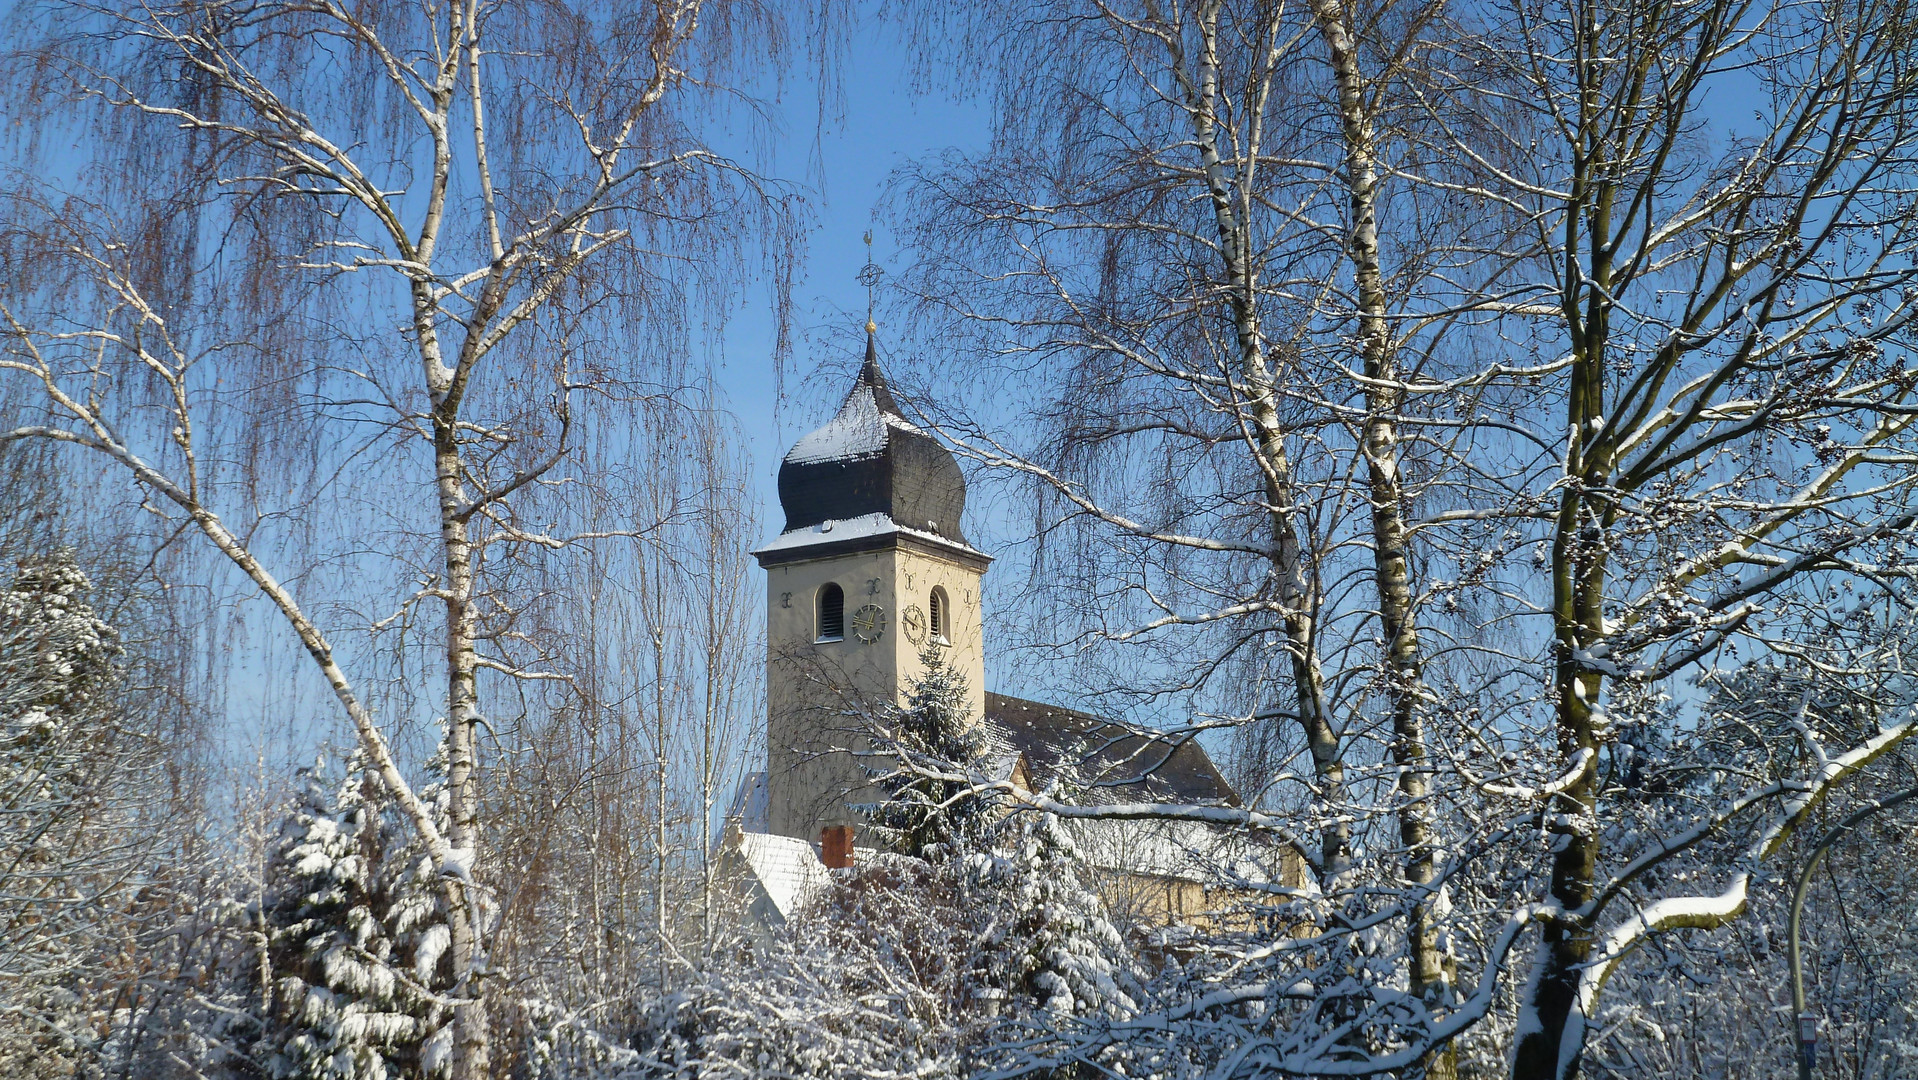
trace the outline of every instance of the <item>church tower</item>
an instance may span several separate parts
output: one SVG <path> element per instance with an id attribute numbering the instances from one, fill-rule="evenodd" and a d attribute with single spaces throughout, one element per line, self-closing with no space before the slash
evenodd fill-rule
<path id="1" fill-rule="evenodd" d="M 879 365 L 869 329 L 865 361 L 840 410 L 826 425 L 800 439 L 784 458 L 777 478 L 785 531 L 754 553 L 767 575 L 767 827 L 772 833 L 813 841 L 844 844 L 861 821 L 853 806 L 880 798 L 868 782 L 863 719 L 888 706 L 903 706 L 923 669 L 919 653 L 934 641 L 967 682 L 973 716 L 984 715 L 981 578 L 991 560 L 967 543 L 961 528 L 965 497 L 964 477 L 947 449 L 901 414 Z"/>

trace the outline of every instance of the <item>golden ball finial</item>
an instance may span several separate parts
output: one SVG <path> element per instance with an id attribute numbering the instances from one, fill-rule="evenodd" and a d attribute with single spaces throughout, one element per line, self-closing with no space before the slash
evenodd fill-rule
<path id="1" fill-rule="evenodd" d="M 876 332 L 876 324 L 870 317 L 866 325 L 866 332 L 870 335 Z"/>

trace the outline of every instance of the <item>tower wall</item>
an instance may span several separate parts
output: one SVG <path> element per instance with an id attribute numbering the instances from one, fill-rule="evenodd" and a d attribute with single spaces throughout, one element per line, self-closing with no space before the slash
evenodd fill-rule
<path id="1" fill-rule="evenodd" d="M 927 626 L 931 589 L 942 587 L 949 603 L 946 655 L 967 681 L 970 715 L 983 716 L 983 650 L 980 583 L 986 560 L 975 552 L 915 540 L 899 532 L 851 550 L 822 542 L 816 555 L 802 548 L 761 555 L 767 574 L 768 827 L 775 833 L 816 841 L 824 826 L 865 824 L 853 806 L 880 799 L 867 771 L 886 763 L 857 755 L 872 746 L 865 730 L 870 717 L 907 703 L 914 682 L 924 673 L 919 644 L 909 639 L 907 613 L 917 608 L 919 625 Z M 845 637 L 839 641 L 816 641 L 816 597 L 827 582 L 839 584 L 845 595 Z M 856 614 L 870 604 L 883 614 L 883 629 L 872 642 L 860 640 L 855 630 Z"/>

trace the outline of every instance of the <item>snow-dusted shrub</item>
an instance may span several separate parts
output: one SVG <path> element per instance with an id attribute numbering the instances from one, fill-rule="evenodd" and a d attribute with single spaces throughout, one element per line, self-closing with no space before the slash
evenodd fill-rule
<path id="1" fill-rule="evenodd" d="M 1651 1076 L 1761 1080 L 1790 1075 L 1796 1050 L 1788 958 L 1789 903 L 1801 854 L 1756 885 L 1746 919 L 1712 931 L 1658 938 L 1630 958 L 1615 975 L 1591 1037 L 1581 1074 L 1599 1080 L 1631 1080 Z M 1911 832 L 1912 814 L 1893 812 L 1859 827 L 1831 852 L 1808 892 L 1802 934 L 1808 1007 L 1821 1026 L 1817 1075 L 1828 1080 L 1881 1080 L 1918 1074 L 1918 965 L 1912 949 L 1911 927 L 1918 914 L 1918 844 Z"/>
<path id="2" fill-rule="evenodd" d="M 1770 860 L 1753 861 L 1749 844 L 1767 819 L 1751 812 L 1663 861 L 1641 877 L 1646 888 L 1676 891 L 1752 874 L 1743 918 L 1722 927 L 1650 936 L 1616 968 L 1594 1017 L 1579 1075 L 1614 1080 L 1652 1076 L 1753 1080 L 1791 1075 L 1795 1050 L 1787 957 L 1790 892 L 1810 846 L 1850 811 L 1912 786 L 1911 753 L 1902 747 L 1851 776 Z M 1815 664 L 1784 663 L 1773 657 L 1711 671 L 1696 707 L 1684 712 L 1655 688 L 1613 695 L 1610 714 L 1616 738 L 1600 755 L 1598 804 L 1606 842 L 1628 850 L 1702 820 L 1728 782 L 1791 782 L 1814 746 L 1857 744 L 1905 717 L 1918 693 L 1910 673 L 1918 668 L 1912 623 L 1862 607 L 1838 611 L 1822 630 Z M 1803 936 L 1809 1006 L 1822 1027 L 1818 1075 L 1861 1080 L 1913 1075 L 1918 1059 L 1918 966 L 1912 963 L 1910 927 L 1918 911 L 1918 843 L 1909 830 L 1918 813 L 1908 805 L 1863 823 L 1833 849 L 1808 891 Z M 1489 1016 L 1459 1040 L 1462 1080 L 1507 1076 L 1521 984 L 1504 989 Z M 1469 877 L 1461 901 L 1490 905 L 1500 882 L 1489 875 Z M 1629 926 L 1638 909 L 1629 907 L 1616 918 Z"/>
<path id="3" fill-rule="evenodd" d="M 987 985 L 978 948 L 981 926 L 960 900 L 964 882 L 953 863 L 935 864 L 905 856 L 882 855 L 839 877 L 831 889 L 765 941 L 743 944 L 701 982 L 662 1006 L 649 1037 L 648 1062 L 658 1073 L 700 1078 L 761 1077 L 955 1078 L 965 1074 L 968 1056 L 992 1021 L 993 997 L 980 993 Z"/>
<path id="4" fill-rule="evenodd" d="M 248 891 L 226 851 L 206 851 L 203 863 L 167 866 L 144 889 L 124 925 L 131 931 L 105 994 L 95 994 L 86 1022 L 100 1036 L 78 1076 L 93 1078 L 130 1077 L 150 1080 L 258 1080 L 262 1073 L 248 1053 L 261 1028 L 261 989 L 256 912 L 238 899 Z"/>
<path id="5" fill-rule="evenodd" d="M 1009 1075 L 1066 1075 L 1050 1057 L 1050 1043 L 1027 1043 L 1033 1030 L 1105 1021 L 1133 1009 L 1133 960 L 1078 872 L 1070 840 L 1053 818 L 1018 816 L 1000 822 L 992 845 L 933 860 L 882 853 L 837 876 L 832 888 L 765 940 L 745 943 L 724 957 L 707 977 L 661 1007 L 644 1039 L 643 1073 L 692 1077 L 960 1077 L 984 1067 Z"/>
<path id="6" fill-rule="evenodd" d="M 256 1032 L 257 952 L 230 850 L 208 843 L 171 766 L 181 764 L 159 740 L 179 704 L 138 644 L 131 650 L 94 605 L 139 616 L 139 599 L 115 584 L 96 591 L 69 549 L 25 560 L 0 598 L 0 1080 L 135 1077 L 145 1080 L 257 1075 L 240 1047 Z"/>
<path id="7" fill-rule="evenodd" d="M 0 598 L 0 1076 L 61 1075 L 84 1068 L 98 1046 L 95 989 L 111 958 L 103 955 L 140 880 L 147 832 L 139 828 L 141 777 L 153 759 L 148 742 L 119 722 L 115 708 L 123 653 L 118 634 L 89 604 L 91 584 L 68 550 L 23 564 Z"/>

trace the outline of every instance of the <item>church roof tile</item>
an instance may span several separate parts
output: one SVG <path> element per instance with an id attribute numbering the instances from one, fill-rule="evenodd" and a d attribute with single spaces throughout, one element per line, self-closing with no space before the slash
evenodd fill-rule
<path id="1" fill-rule="evenodd" d="M 1192 735 L 1171 736 L 1060 707 L 989 692 L 985 696 L 985 715 L 999 743 L 1023 756 L 1032 784 L 1040 789 L 1059 779 L 1070 779 L 1080 800 L 1097 806 L 1129 802 L 1163 802 L 1237 805 L 1239 798 Z"/>

